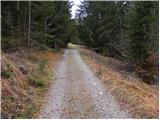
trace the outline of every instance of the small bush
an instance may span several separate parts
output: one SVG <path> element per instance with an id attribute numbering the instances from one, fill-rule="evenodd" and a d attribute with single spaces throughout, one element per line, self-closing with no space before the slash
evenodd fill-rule
<path id="1" fill-rule="evenodd" d="M 8 95 L 0 97 L 3 99 L 1 100 L 12 102 L 15 100 L 13 96 L 6 96 Z"/>
<path id="2" fill-rule="evenodd" d="M 37 62 L 38 60 L 39 59 L 33 56 L 34 55 L 30 55 L 29 54 L 28 59 L 34 62 Z"/>
<path id="3" fill-rule="evenodd" d="M 142 78 L 144 82 L 151 84 L 156 83 L 159 79 L 158 80 L 159 72 L 159 66 L 158 68 L 159 64 L 158 61 L 159 57 L 158 59 L 158 54 L 150 52 L 148 56 L 148 58 L 147 58 L 142 62 L 136 65 L 136 70 L 135 68 L 137 75 L 138 73 L 138 76 Z"/>
<path id="4" fill-rule="evenodd" d="M 42 77 L 37 74 L 33 74 L 29 76 L 29 83 L 34 86 L 38 87 L 42 87 L 45 86 L 45 82 L 43 78 L 42 80 Z"/>
<path id="5" fill-rule="evenodd" d="M 12 76 L 12 72 L 6 70 L 2 70 L 1 73 L 1 77 L 4 78 L 10 78 Z"/>
<path id="6" fill-rule="evenodd" d="M 45 68 L 48 63 L 48 60 L 42 60 L 38 63 L 39 69 L 39 71 L 43 73 Z"/>
<path id="7" fill-rule="evenodd" d="M 29 104 L 26 108 L 26 111 L 25 112 L 21 112 L 15 115 L 15 118 L 18 119 L 27 119 L 25 118 L 30 119 L 31 119 L 35 113 L 36 111 L 37 113 L 37 110 L 33 104 Z"/>

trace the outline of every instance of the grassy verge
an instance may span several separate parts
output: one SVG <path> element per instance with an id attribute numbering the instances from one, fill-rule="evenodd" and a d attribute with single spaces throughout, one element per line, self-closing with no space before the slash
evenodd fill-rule
<path id="1" fill-rule="evenodd" d="M 44 101 L 45 95 L 48 90 L 50 83 L 51 85 L 54 81 L 54 68 L 57 62 L 61 57 L 61 53 L 54 53 L 50 51 L 39 51 L 35 52 L 31 52 L 33 53 L 31 55 L 27 57 L 23 57 L 12 54 L 4 54 L 3 52 L 2 59 L 2 69 L 1 73 L 2 77 L 2 89 L 1 110 L 2 110 L 1 114 L 1 118 L 34 118 L 39 111 Z"/>
<path id="2" fill-rule="evenodd" d="M 107 90 L 108 91 L 113 95 L 119 104 L 122 110 L 123 109 L 127 111 L 128 111 L 132 118 L 138 118 L 136 119 L 143 118 L 158 118 L 159 112 L 159 99 L 158 97 L 159 95 L 157 86 L 153 85 L 149 85 L 145 83 L 141 80 L 133 76 L 129 75 L 126 77 L 125 73 L 121 74 L 123 73 L 118 72 L 110 67 L 109 65 L 108 67 L 104 65 L 105 64 L 101 62 L 97 62 L 92 54 L 86 54 L 85 50 L 80 50 L 80 54 L 86 63 L 91 69 L 100 79 L 104 84 Z"/>
<path id="3" fill-rule="evenodd" d="M 54 74 L 54 69 L 56 62 L 60 57 L 60 54 L 62 53 L 56 53 L 44 51 L 42 52 L 36 52 L 32 54 L 31 53 L 30 59 L 32 59 L 34 63 L 38 64 L 37 65 L 36 70 L 29 75 L 28 77 L 28 81 L 32 94 L 32 95 L 35 100 L 35 104 L 36 108 L 35 112 L 33 109 L 33 113 L 32 118 L 37 117 L 37 115 L 41 108 L 44 102 L 45 95 L 48 90 L 49 86 L 55 81 L 53 81 L 54 79 L 53 72 Z"/>

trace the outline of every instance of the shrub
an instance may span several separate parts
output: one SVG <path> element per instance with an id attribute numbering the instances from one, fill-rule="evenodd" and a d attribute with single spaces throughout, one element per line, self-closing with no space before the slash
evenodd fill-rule
<path id="1" fill-rule="evenodd" d="M 29 77 L 29 83 L 34 86 L 39 87 L 44 87 L 45 86 L 45 82 L 43 78 L 42 80 L 42 77 L 40 75 L 36 74 L 31 74 Z"/>
<path id="2" fill-rule="evenodd" d="M 152 52 L 150 52 L 147 58 L 141 63 L 137 65 L 135 71 L 136 69 L 136 74 L 137 72 L 138 76 L 142 78 L 144 82 L 151 84 L 156 83 L 158 80 L 159 72 L 158 63 L 159 65 L 158 60 L 158 52 L 157 54 Z"/>
<path id="3" fill-rule="evenodd" d="M 39 69 L 39 71 L 43 73 L 44 73 L 44 70 L 47 64 L 48 64 L 48 60 L 42 60 L 38 63 Z"/>
<path id="4" fill-rule="evenodd" d="M 34 55 L 30 55 L 29 54 L 28 59 L 33 62 L 37 62 L 38 60 L 39 59 L 33 56 Z"/>
<path id="5" fill-rule="evenodd" d="M 10 78 L 12 76 L 12 72 L 6 70 L 2 70 L 1 73 L 1 77 L 4 78 Z"/>

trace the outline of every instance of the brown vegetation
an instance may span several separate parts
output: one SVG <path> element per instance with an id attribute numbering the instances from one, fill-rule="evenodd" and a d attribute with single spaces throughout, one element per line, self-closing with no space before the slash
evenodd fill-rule
<path id="1" fill-rule="evenodd" d="M 149 85 L 145 83 L 134 75 L 130 76 L 132 75 L 125 74 L 125 72 L 121 73 L 122 72 L 117 71 L 110 66 L 112 65 L 105 66 L 108 62 L 104 63 L 96 60 L 94 56 L 98 56 L 97 55 L 96 53 L 92 54 L 94 52 L 88 50 L 82 49 L 80 51 L 82 56 L 85 61 L 89 66 L 94 73 L 104 82 L 107 89 L 115 98 L 120 104 L 122 109 L 128 109 L 130 113 L 133 118 L 158 118 L 159 112 L 159 101 L 158 99 L 159 95 L 158 91 L 158 87 L 154 85 Z M 116 62 L 115 63 L 113 66 L 116 66 L 117 64 Z M 109 61 L 111 62 L 111 59 L 109 57 Z M 112 62 L 116 61 L 119 61 L 117 60 L 113 60 Z M 105 59 L 108 59 L 106 56 Z M 101 59 L 103 59 L 102 56 Z"/>
<path id="2" fill-rule="evenodd" d="M 135 70 L 138 75 L 138 76 L 142 78 L 144 82 L 151 84 L 157 82 L 158 82 L 159 78 L 159 57 L 158 53 L 150 52 L 147 59 L 145 59 L 143 63 L 136 65 Z"/>
<path id="3" fill-rule="evenodd" d="M 1 62 L 2 63 L 1 70 L 1 74 L 2 82 L 1 80 L 2 92 L 2 98 L 1 111 L 2 109 L 1 117 L 4 118 L 31 118 L 36 114 L 39 109 L 39 108 L 43 102 L 44 95 L 50 83 L 53 76 L 53 70 L 52 70 L 55 65 L 57 61 L 60 57 L 61 55 L 58 53 L 49 52 L 45 51 L 45 52 L 38 51 L 33 53 L 27 57 L 18 53 L 2 53 L 2 57 Z M 34 80 L 34 84 L 32 83 Z"/>

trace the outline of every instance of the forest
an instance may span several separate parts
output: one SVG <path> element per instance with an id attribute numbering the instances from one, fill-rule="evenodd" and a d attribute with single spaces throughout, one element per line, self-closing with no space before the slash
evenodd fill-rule
<path id="1" fill-rule="evenodd" d="M 144 2 L 114 1 L 110 2 L 82 1 L 82 3 L 77 11 L 75 19 L 71 19 L 70 9 L 72 6 L 72 2 L 28 2 L 16 1 L 18 2 L 2 2 L 2 51 L 10 51 L 22 49 L 26 49 L 30 50 L 30 48 L 39 49 L 46 49 L 50 48 L 56 51 L 61 48 L 66 48 L 68 43 L 71 42 L 84 45 L 93 50 L 105 56 L 109 56 L 124 60 L 135 66 L 137 72 L 140 76 L 150 80 L 158 80 L 156 67 L 154 67 L 158 65 L 158 39 L 159 29 L 158 31 L 159 20 L 158 1 L 150 2 L 152 1 Z"/>
<path id="2" fill-rule="evenodd" d="M 158 67 L 156 71 L 154 67 L 158 65 L 158 48 L 159 36 L 158 38 L 159 32 L 158 27 L 159 23 L 158 14 L 159 14 L 158 9 L 158 2 L 131 2 L 127 1 L 109 2 L 85 2 L 80 6 L 77 16 L 78 25 L 79 37 L 83 42 L 88 47 L 105 56 L 109 56 L 118 58 L 135 65 L 137 70 L 138 74 L 146 79 L 148 78 L 154 80 L 159 78 L 153 78 L 152 74 L 159 74 L 153 72 L 158 71 Z M 150 82 L 147 79 L 146 82 Z"/>
<path id="3" fill-rule="evenodd" d="M 70 0 L 66 1 L 1 1 L 1 49 L 2 57 L 1 61 L 2 95 L 2 118 L 36 118 L 44 97 L 51 83 L 53 68 L 57 73 L 56 65 L 56 61 L 60 61 L 64 56 L 64 60 L 68 60 L 67 65 L 63 64 L 62 75 L 66 76 L 72 73 L 71 78 L 77 80 L 72 87 L 77 84 L 81 84 L 76 87 L 81 90 L 84 87 L 84 83 L 79 82 L 80 76 L 79 74 L 83 75 L 82 71 L 83 67 L 79 68 L 81 65 L 76 53 L 75 48 L 70 48 L 69 44 L 76 46 L 80 46 L 79 54 L 86 57 L 87 55 L 93 58 L 96 56 L 97 62 L 102 61 L 97 69 L 99 71 L 95 73 L 104 78 L 103 73 L 103 67 L 114 68 L 118 71 L 122 68 L 132 78 L 132 72 L 138 81 L 129 81 L 125 82 L 119 78 L 115 78 L 116 80 L 112 80 L 115 76 L 110 75 L 108 78 L 107 85 L 110 85 L 116 81 L 118 86 L 122 84 L 133 87 L 133 95 L 135 95 L 128 104 L 134 103 L 130 106 L 139 106 L 134 101 L 142 99 L 145 101 L 141 108 L 137 108 L 140 112 L 136 113 L 136 107 L 134 111 L 133 109 L 135 118 L 157 118 L 159 111 L 157 107 L 158 101 L 159 68 L 159 1 L 121 1 L 117 0 L 113 1 L 90 1 L 80 0 L 81 3 L 75 12 L 75 16 L 73 19 L 71 12 L 74 5 L 74 0 Z M 124 91 L 113 85 L 112 87 L 119 90 L 113 94 L 121 95 L 132 96 L 131 93 L 124 93 L 132 88 L 123 87 Z M 96 69 L 96 65 L 94 66 L 93 61 L 88 63 L 84 60 L 91 68 Z M 121 97 L 123 104 L 127 104 L 127 97 Z M 148 103 L 152 104 L 151 107 L 147 107 Z M 114 66 L 122 67 L 118 69 Z M 84 93 L 81 98 L 85 97 Z M 108 58 L 111 62 L 107 62 Z M 107 71 L 105 75 L 109 75 Z M 63 81 L 60 85 L 64 85 Z M 125 92 L 122 94 L 117 92 Z M 63 72 L 65 69 L 68 72 Z M 114 74 L 118 74 L 115 71 Z M 123 79 L 128 79 L 127 77 Z M 78 86 L 83 86 L 82 88 Z"/>
<path id="4" fill-rule="evenodd" d="M 27 48 L 29 49 L 33 47 L 36 48 L 43 48 L 47 47 L 52 48 L 58 48 L 58 46 L 65 47 L 65 42 L 66 44 L 69 40 L 71 34 L 70 25 L 72 25 L 72 23 L 70 19 L 69 7 L 70 7 L 68 3 L 66 2 L 31 2 L 33 1 L 26 2 L 19 1 L 15 2 L 2 2 L 2 48 L 4 51 L 7 50 L 16 50 L 20 48 Z"/>

